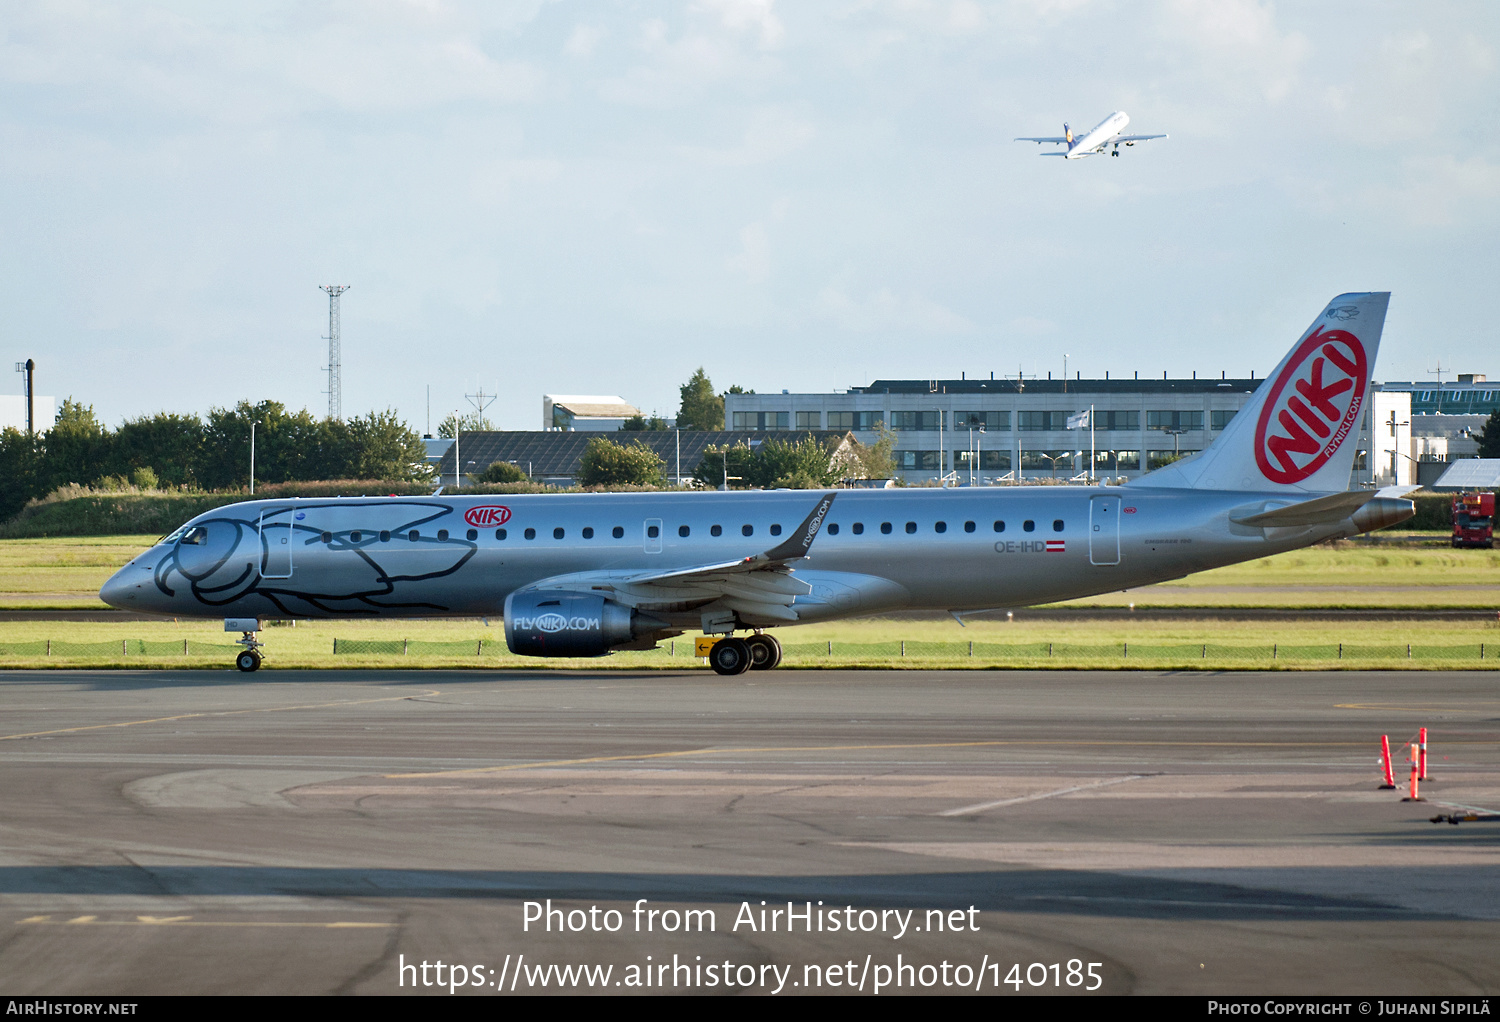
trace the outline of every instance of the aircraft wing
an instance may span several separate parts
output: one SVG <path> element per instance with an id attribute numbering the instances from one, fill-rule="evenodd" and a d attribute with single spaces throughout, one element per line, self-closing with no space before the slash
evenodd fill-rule
<path id="1" fill-rule="evenodd" d="M 1044 143 L 1067 144 L 1069 140 L 1064 137 L 1020 137 L 1013 139 L 1017 141 L 1031 141 L 1039 143 Z"/>
<path id="2" fill-rule="evenodd" d="M 794 577 L 790 562 L 806 558 L 836 495 L 825 494 L 790 537 L 772 549 L 741 559 L 666 570 L 584 572 L 550 577 L 526 586 L 524 590 L 559 589 L 607 595 L 612 600 L 642 610 L 690 610 L 716 601 L 748 618 L 793 621 L 799 620 L 792 606 L 796 598 L 812 592 L 812 586 Z"/>
<path id="3" fill-rule="evenodd" d="M 1148 135 L 1119 135 L 1110 140 L 1110 144 L 1119 143 L 1131 144 L 1135 142 L 1161 138 L 1169 138 L 1168 134 L 1152 134 Z"/>

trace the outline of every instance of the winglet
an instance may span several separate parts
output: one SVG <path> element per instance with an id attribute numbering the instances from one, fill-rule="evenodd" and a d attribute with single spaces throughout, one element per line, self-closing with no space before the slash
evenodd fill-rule
<path id="1" fill-rule="evenodd" d="M 799 559 L 809 555 L 810 548 L 819 531 L 835 497 L 835 493 L 827 493 L 809 515 L 786 541 L 761 555 L 761 559 L 768 561 L 783 561 Z"/>

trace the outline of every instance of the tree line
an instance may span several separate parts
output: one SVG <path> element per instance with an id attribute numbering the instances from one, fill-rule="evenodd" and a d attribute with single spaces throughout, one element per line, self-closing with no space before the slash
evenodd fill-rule
<path id="1" fill-rule="evenodd" d="M 809 435 L 788 438 L 770 437 L 753 448 L 743 444 L 708 447 L 691 475 L 696 485 L 713 489 L 727 484 L 730 489 L 765 488 L 814 489 L 838 485 L 843 480 L 855 478 L 884 478 L 892 475 L 891 452 L 894 435 L 884 431 L 879 441 L 870 447 L 855 443 L 847 449 L 840 449 L 837 441 L 821 442 Z M 660 456 L 640 442 L 618 443 L 605 435 L 590 440 L 581 458 L 576 480 L 581 487 L 619 486 L 666 486 L 665 464 Z M 480 477 L 481 482 L 505 482 L 509 479 Z"/>
<path id="2" fill-rule="evenodd" d="M 290 413 L 279 401 L 240 402 L 233 408 L 212 408 L 206 417 L 166 412 L 127 420 L 116 430 L 99 422 L 91 406 L 66 399 L 50 431 L 32 435 L 9 428 L 0 433 L 0 517 L 10 517 L 30 500 L 69 483 L 115 490 L 128 486 L 217 490 L 244 487 L 249 483 L 251 423 L 255 423 L 255 478 L 258 483 L 357 478 L 404 481 L 428 478 L 422 438 L 389 410 L 343 420 L 319 419 L 306 410 Z"/>

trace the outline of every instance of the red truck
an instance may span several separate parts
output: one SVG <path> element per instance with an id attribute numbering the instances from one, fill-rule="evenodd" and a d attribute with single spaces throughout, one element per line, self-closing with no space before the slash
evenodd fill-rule
<path id="1" fill-rule="evenodd" d="M 1492 526 L 1495 510 L 1496 494 L 1492 492 L 1456 493 L 1453 498 L 1452 513 L 1453 529 L 1451 543 L 1452 547 L 1468 547 L 1489 548 L 1493 547 Z"/>

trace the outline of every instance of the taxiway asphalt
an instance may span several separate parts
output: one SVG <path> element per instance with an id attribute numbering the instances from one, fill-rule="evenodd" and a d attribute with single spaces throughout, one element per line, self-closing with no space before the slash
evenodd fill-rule
<path id="1" fill-rule="evenodd" d="M 1431 825 L 1449 804 L 1500 810 L 1500 705 L 1492 673 L 771 671 L 727 679 L 703 672 L 367 671 L 0 673 L 0 988 L 9 994 L 406 993 L 446 997 L 461 964 L 465 994 L 558 991 L 556 965 L 610 967 L 593 991 L 714 992 L 851 993 L 956 992 L 959 977 L 988 993 L 1081 993 L 1092 971 L 1104 993 L 1309 994 L 1468 994 L 1500 991 L 1500 824 Z M 1378 736 L 1389 733 L 1396 751 L 1422 725 L 1431 729 L 1430 779 L 1418 804 L 1378 788 Z M 551 899 L 553 927 L 525 916 Z"/>

